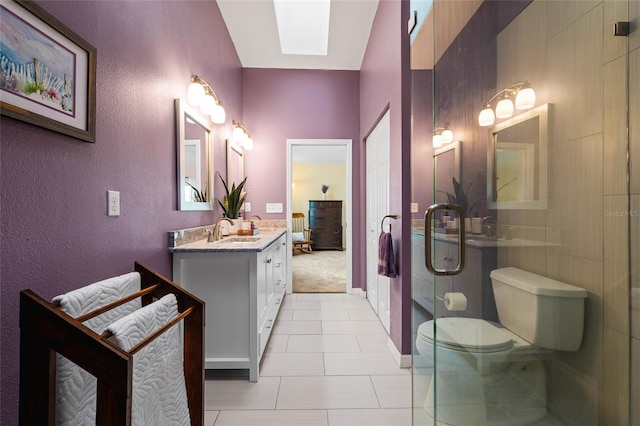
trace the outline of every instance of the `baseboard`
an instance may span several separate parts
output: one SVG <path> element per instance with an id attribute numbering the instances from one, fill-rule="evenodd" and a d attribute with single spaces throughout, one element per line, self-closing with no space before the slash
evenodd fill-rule
<path id="1" fill-rule="evenodd" d="M 390 351 L 393 357 L 397 363 L 400 368 L 411 368 L 412 364 L 412 357 L 410 354 L 406 355 L 402 355 L 398 350 L 390 337 L 387 344 Z"/>
<path id="2" fill-rule="evenodd" d="M 364 291 L 360 288 L 352 288 L 352 293 L 350 293 L 354 296 L 358 296 L 362 298 L 366 298 L 366 291 Z"/>

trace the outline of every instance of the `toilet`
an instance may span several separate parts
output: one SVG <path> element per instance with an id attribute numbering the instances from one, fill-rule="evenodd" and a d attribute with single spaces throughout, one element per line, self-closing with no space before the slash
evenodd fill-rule
<path id="1" fill-rule="evenodd" d="M 417 328 L 416 347 L 427 367 L 434 367 L 434 355 L 437 360 L 437 370 L 433 374 L 425 400 L 425 409 L 431 417 L 437 416 L 438 424 L 462 426 L 502 425 L 507 426 L 532 425 L 546 417 L 546 377 L 543 359 L 554 351 L 577 351 L 581 345 L 584 321 L 584 303 L 587 293 L 584 289 L 512 267 L 493 270 L 490 275 L 500 324 L 476 318 L 446 317 L 424 322 Z M 434 392 L 437 399 L 434 407 Z M 437 342 L 434 349 L 434 335 Z"/>

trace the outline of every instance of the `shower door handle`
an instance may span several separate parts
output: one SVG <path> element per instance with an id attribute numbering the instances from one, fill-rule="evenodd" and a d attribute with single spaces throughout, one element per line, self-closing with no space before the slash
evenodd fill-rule
<path id="1" fill-rule="evenodd" d="M 428 271 L 437 276 L 452 276 L 461 273 L 465 265 L 465 236 L 464 213 L 458 204 L 434 204 L 427 209 L 425 213 L 425 265 Z M 459 217 L 458 232 L 458 265 L 453 269 L 439 269 L 434 266 L 432 260 L 432 230 L 433 214 L 439 210 L 453 210 L 457 212 Z"/>

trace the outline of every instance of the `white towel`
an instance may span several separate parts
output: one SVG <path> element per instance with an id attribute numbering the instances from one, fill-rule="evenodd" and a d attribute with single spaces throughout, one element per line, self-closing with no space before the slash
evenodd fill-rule
<path id="1" fill-rule="evenodd" d="M 149 425 L 160 426 L 169 425 L 182 426 L 190 424 L 190 420 L 184 375 L 182 346 L 178 323 L 149 343 L 133 356 L 133 369 L 132 426 L 144 426 Z M 114 335 L 111 339 L 123 349 L 127 351 L 178 315 L 177 301 L 175 295 L 169 294 L 159 300 L 142 308 L 110 325 L 108 329 Z"/>
<path id="2" fill-rule="evenodd" d="M 96 389 L 97 383 L 95 377 L 62 356 L 58 355 L 57 360 L 56 420 L 56 425 L 95 425 L 96 409 Z M 120 299 L 141 289 L 140 273 L 133 272 L 101 281 L 56 297 L 52 301 L 59 302 L 62 310 L 69 315 L 75 318 Z M 109 324 L 133 312 L 141 307 L 141 302 L 138 298 L 83 323 L 98 334 L 102 334 Z"/>

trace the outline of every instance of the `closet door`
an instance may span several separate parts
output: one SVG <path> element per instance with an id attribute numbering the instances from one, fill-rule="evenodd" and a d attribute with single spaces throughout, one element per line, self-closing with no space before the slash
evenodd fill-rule
<path id="1" fill-rule="evenodd" d="M 366 213 L 367 221 L 367 298 L 388 333 L 390 328 L 390 310 L 389 305 L 390 293 L 389 289 L 390 279 L 377 274 L 378 252 L 378 240 L 381 230 L 381 222 L 385 215 L 389 214 L 389 170 L 390 148 L 390 112 L 387 111 L 366 140 L 366 203 L 367 209 Z"/>

